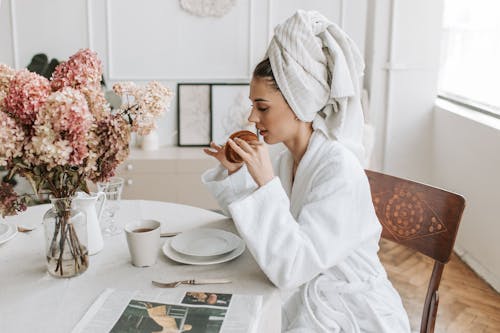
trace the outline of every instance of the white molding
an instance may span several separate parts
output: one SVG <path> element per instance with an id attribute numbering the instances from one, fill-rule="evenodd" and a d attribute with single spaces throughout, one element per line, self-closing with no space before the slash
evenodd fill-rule
<path id="1" fill-rule="evenodd" d="M 344 30 L 345 21 L 346 15 L 346 7 L 345 2 L 344 0 L 340 0 L 339 5 L 340 3 L 340 10 L 339 8 L 340 14 L 340 20 L 339 25 L 342 30 Z"/>
<path id="2" fill-rule="evenodd" d="M 427 67 L 409 64 L 404 63 L 388 62 L 381 68 L 387 71 L 410 71 L 414 70 L 421 71 L 435 71 L 436 69 L 431 67 Z"/>
<path id="3" fill-rule="evenodd" d="M 118 79 L 120 78 L 113 79 L 111 76 L 111 69 L 112 65 L 111 60 L 111 46 L 110 25 L 111 20 L 110 15 L 110 5 L 109 1 L 111 0 L 106 0 L 105 5 L 105 16 L 106 20 L 105 25 L 105 34 L 106 38 L 105 43 L 106 43 L 107 73 L 107 77 L 109 81 L 118 80 L 125 80 L 123 79 Z M 132 81 L 135 79 L 128 79 Z"/>
<path id="4" fill-rule="evenodd" d="M 248 54 L 247 75 L 243 76 L 216 76 L 210 75 L 209 77 L 195 76 L 169 77 L 171 76 L 124 76 L 114 75 L 112 69 L 112 53 L 111 23 L 110 0 L 106 0 L 106 25 L 107 67 L 107 76 L 109 81 L 147 81 L 151 80 L 166 81 L 197 81 L 201 82 L 202 81 L 213 82 L 214 80 L 219 81 L 225 81 L 229 80 L 234 81 L 242 81 L 247 82 L 251 74 L 252 56 L 252 49 L 253 33 L 252 31 L 253 27 L 252 20 L 253 16 L 251 11 L 252 7 L 252 0 L 249 0 L 248 29 Z"/>
<path id="5" fill-rule="evenodd" d="M 478 261 L 465 250 L 459 246 L 455 244 L 454 250 L 457 255 L 479 276 L 483 279 L 489 284 L 498 292 L 500 292 L 500 277 L 496 276 L 494 273 L 489 270 Z"/>
<path id="6" fill-rule="evenodd" d="M 252 6 L 253 1 L 249 0 L 248 3 L 249 16 L 248 37 L 248 64 L 247 75 L 249 78 L 252 74 L 252 70 L 253 52 L 252 53 L 253 45 L 253 35 L 254 35 L 252 30 L 254 26 L 252 22 L 254 18 L 253 13 L 253 4 Z"/>
<path id="7" fill-rule="evenodd" d="M 10 0 L 10 15 L 11 31 L 12 49 L 12 53 L 14 64 L 14 68 L 17 69 L 20 62 L 19 59 L 19 54 L 17 36 L 17 31 L 16 27 L 17 27 L 15 11 L 14 0 Z"/>
<path id="8" fill-rule="evenodd" d="M 383 127 L 382 131 L 383 135 L 382 163 L 382 171 L 386 171 L 387 163 L 388 137 L 389 137 L 388 132 L 390 128 L 390 114 L 392 106 L 391 100 L 392 96 L 392 70 L 388 70 L 387 73 L 386 89 L 385 100 L 386 107 L 385 107 Z M 391 0 L 390 9 L 390 14 L 391 16 L 389 29 L 388 58 L 387 64 L 394 64 L 394 43 L 396 15 L 396 4 L 397 0 Z"/>
<path id="9" fill-rule="evenodd" d="M 271 25 L 272 23 L 272 0 L 268 0 L 268 11 L 267 24 L 267 28 L 268 42 L 270 42 L 273 35 L 273 30 Z"/>
<path id="10" fill-rule="evenodd" d="M 93 20 L 91 19 L 92 11 L 91 0 L 86 0 L 87 27 L 87 47 L 92 50 L 94 49 L 93 33 L 92 24 Z"/>

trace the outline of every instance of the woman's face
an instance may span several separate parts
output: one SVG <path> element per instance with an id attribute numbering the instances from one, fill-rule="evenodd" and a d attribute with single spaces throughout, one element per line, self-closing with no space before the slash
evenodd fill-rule
<path id="1" fill-rule="evenodd" d="M 282 142 L 292 139 L 297 132 L 298 128 L 300 122 L 296 120 L 296 116 L 280 92 L 274 88 L 266 78 L 256 78 L 254 77 L 250 84 L 250 99 L 252 102 L 252 108 L 248 120 L 254 123 L 266 143 L 271 144 Z"/>

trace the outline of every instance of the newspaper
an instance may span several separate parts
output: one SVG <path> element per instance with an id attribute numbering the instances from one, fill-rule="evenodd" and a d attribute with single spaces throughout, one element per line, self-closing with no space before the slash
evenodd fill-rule
<path id="1" fill-rule="evenodd" d="M 73 330 L 72 333 L 94 333 L 103 332 L 120 333 L 125 332 L 146 333 L 157 332 L 172 333 L 177 332 L 240 333 L 255 332 L 258 326 L 258 320 L 262 306 L 262 296 L 256 295 L 244 295 L 201 292 L 193 292 L 173 289 L 166 292 L 150 292 L 124 290 L 106 289 L 91 306 L 87 312 Z"/>

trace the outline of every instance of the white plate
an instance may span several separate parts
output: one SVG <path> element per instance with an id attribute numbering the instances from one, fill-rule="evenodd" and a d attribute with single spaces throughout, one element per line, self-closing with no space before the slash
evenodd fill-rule
<path id="1" fill-rule="evenodd" d="M 206 265 L 217 264 L 229 261 L 235 259 L 243 253 L 245 249 L 245 243 L 242 241 L 238 247 L 234 250 L 226 254 L 214 257 L 205 257 L 191 256 L 185 255 L 181 253 L 176 252 L 171 246 L 172 239 L 167 239 L 162 248 L 163 252 L 165 256 L 174 261 L 181 263 L 193 265 Z"/>
<path id="2" fill-rule="evenodd" d="M 176 251 L 182 254 L 191 256 L 210 257 L 224 254 L 234 250 L 243 242 L 241 238 L 232 233 L 223 230 L 211 228 L 198 228 L 196 229 L 188 230 L 172 238 L 171 243 L 171 247 Z"/>
<path id="3" fill-rule="evenodd" d="M 0 244 L 2 244 L 12 239 L 17 233 L 17 228 L 14 227 L 8 224 L 2 223 L 0 223 Z"/>

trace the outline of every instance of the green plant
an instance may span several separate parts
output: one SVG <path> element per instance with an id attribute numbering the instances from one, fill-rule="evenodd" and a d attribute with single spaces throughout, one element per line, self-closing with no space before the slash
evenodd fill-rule
<path id="1" fill-rule="evenodd" d="M 30 63 L 27 67 L 28 71 L 34 72 L 48 79 L 50 79 L 51 76 L 56 67 L 59 63 L 58 59 L 52 58 L 49 63 L 47 55 L 43 53 L 38 53 L 40 54 L 35 54 L 32 58 Z"/>

